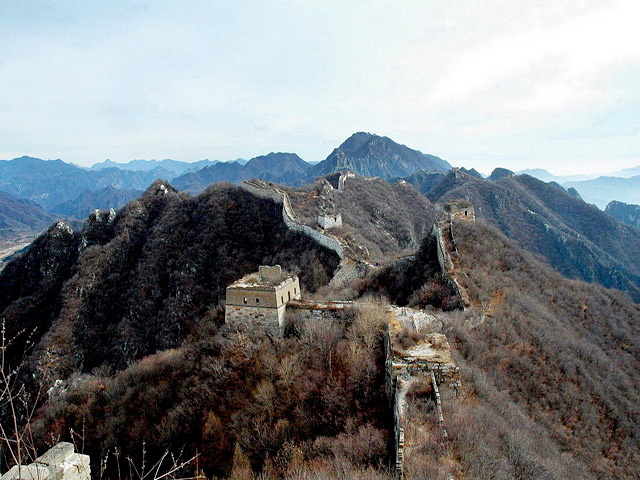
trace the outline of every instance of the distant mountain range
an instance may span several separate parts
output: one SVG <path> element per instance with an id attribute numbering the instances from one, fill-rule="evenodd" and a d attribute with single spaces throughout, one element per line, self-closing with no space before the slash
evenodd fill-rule
<path id="1" fill-rule="evenodd" d="M 76 199 L 79 195 L 89 190 L 98 190 L 109 186 L 118 189 L 146 189 L 151 182 L 159 176 L 157 170 L 145 171 L 132 171 L 115 168 L 109 168 L 93 171 L 87 170 L 59 160 L 46 161 L 30 157 L 21 157 L 8 161 L 0 161 L 0 190 L 15 196 L 29 199 L 50 211 L 54 207 L 63 202 Z"/>
<path id="2" fill-rule="evenodd" d="M 304 179 L 311 165 L 294 153 L 273 152 L 266 155 L 253 158 L 243 165 L 237 162 L 223 162 L 205 167 L 200 170 L 182 175 L 174 179 L 172 183 L 176 188 L 193 193 L 201 192 L 214 182 L 226 181 L 236 183 L 253 178 L 289 185 L 299 183 Z"/>
<path id="3" fill-rule="evenodd" d="M 81 193 L 77 198 L 63 202 L 53 207 L 50 211 L 79 219 L 83 219 L 96 209 L 107 209 L 111 208 L 118 209 L 122 207 L 132 200 L 142 195 L 143 190 L 127 189 L 118 189 L 110 186 L 99 190 L 91 190 Z"/>
<path id="4" fill-rule="evenodd" d="M 628 178 L 603 176 L 592 180 L 564 182 L 562 186 L 575 188 L 586 202 L 595 204 L 603 210 L 609 202 L 613 200 L 634 204 L 640 204 L 640 175 Z"/>
<path id="5" fill-rule="evenodd" d="M 132 160 L 126 163 L 117 163 L 108 159 L 104 161 L 93 165 L 89 170 L 102 170 L 106 168 L 118 168 L 123 170 L 136 171 L 152 171 L 160 168 L 174 176 L 180 175 L 187 172 L 195 171 L 208 166 L 220 163 L 220 160 L 209 160 L 207 159 L 194 162 L 186 162 L 169 159 L 159 160 Z M 238 159 L 239 163 L 243 160 Z"/>
<path id="6" fill-rule="evenodd" d="M 545 182 L 556 182 L 560 184 L 570 181 L 579 181 L 590 180 L 596 177 L 591 176 L 579 174 L 573 175 L 556 175 L 552 174 L 544 169 L 538 168 L 536 169 L 527 169 L 516 172 L 518 174 L 526 174 L 536 178 Z"/>
<path id="7" fill-rule="evenodd" d="M 244 165 L 232 162 L 219 163 L 178 177 L 171 182 L 176 188 L 195 193 L 201 192 L 212 183 L 218 181 L 229 181 L 235 183 L 255 177 L 267 181 L 294 186 L 309 183 L 317 177 L 344 170 L 350 170 L 362 176 L 371 177 L 377 176 L 387 180 L 397 177 L 403 177 L 419 170 L 442 172 L 449 170 L 451 165 L 436 156 L 428 155 L 399 144 L 388 138 L 368 133 L 358 132 L 350 137 L 337 148 L 323 161 L 313 165 L 305 161 L 293 153 L 275 153 L 253 158 Z"/>
<path id="8" fill-rule="evenodd" d="M 625 169 L 605 175 L 596 177 L 595 176 L 579 175 L 560 176 L 554 175 L 543 169 L 535 169 L 521 170 L 518 174 L 527 174 L 545 182 L 555 182 L 568 189 L 574 189 L 587 202 L 597 205 L 600 209 L 604 209 L 609 202 L 613 200 L 631 203 L 640 203 L 640 166 Z"/>

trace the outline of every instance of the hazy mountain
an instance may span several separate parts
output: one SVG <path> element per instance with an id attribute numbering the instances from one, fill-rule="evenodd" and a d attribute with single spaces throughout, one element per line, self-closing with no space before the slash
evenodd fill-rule
<path id="1" fill-rule="evenodd" d="M 640 206 L 616 201 L 611 201 L 606 207 L 605 212 L 617 219 L 619 221 L 635 227 L 640 227 Z"/>
<path id="2" fill-rule="evenodd" d="M 6 239 L 13 237 L 17 234 L 31 234 L 38 233 L 46 229 L 56 218 L 34 202 L 26 199 L 21 199 L 0 191 L 0 239 Z"/>
<path id="3" fill-rule="evenodd" d="M 200 193 L 212 183 L 224 181 L 235 183 L 252 178 L 258 178 L 262 180 L 283 184 L 296 184 L 301 182 L 310 165 L 294 153 L 271 153 L 253 158 L 244 165 L 236 162 L 222 162 L 202 169 L 198 171 L 185 174 L 174 179 L 172 183 L 176 188 L 194 193 Z"/>
<path id="4" fill-rule="evenodd" d="M 563 186 L 567 188 L 573 187 L 578 191 L 585 202 L 592 203 L 603 209 L 613 200 L 634 204 L 640 204 L 640 174 L 629 178 L 613 177 L 602 176 L 595 179 L 583 181 L 572 181 L 563 183 Z"/>
<path id="5" fill-rule="evenodd" d="M 609 173 L 605 176 L 628 178 L 640 175 L 640 166 L 635 166 L 637 167 L 633 167 L 620 170 L 615 172 Z"/>
<path id="6" fill-rule="evenodd" d="M 545 182 L 549 182 L 554 181 L 561 184 L 565 182 L 572 181 L 578 181 L 589 180 L 595 178 L 592 176 L 579 174 L 573 175 L 555 175 L 548 172 L 547 170 L 539 168 L 534 169 L 527 169 L 516 172 L 519 174 L 526 174 Z"/>
<path id="7" fill-rule="evenodd" d="M 482 180 L 455 169 L 426 195 L 433 201 L 444 202 L 458 198 L 467 198 L 475 205 L 476 215 L 487 220 L 525 248 L 545 256 L 551 265 L 569 277 L 598 282 L 609 287 L 615 287 L 629 292 L 636 300 L 640 300 L 640 231 L 619 222 L 595 207 L 573 197 L 559 188 L 526 175 L 499 176 L 497 181 Z"/>
<path id="8" fill-rule="evenodd" d="M 571 187 L 570 187 L 566 189 L 566 190 L 569 195 L 577 199 L 582 200 L 583 200 L 579 193 L 575 188 Z"/>
<path id="9" fill-rule="evenodd" d="M 371 177 L 376 176 L 386 179 L 405 177 L 418 170 L 436 171 L 446 171 L 452 168 L 450 164 L 436 156 L 425 154 L 396 143 L 389 138 L 363 132 L 357 132 L 347 139 L 324 160 L 311 168 L 308 173 L 310 179 L 343 170 L 350 170 L 362 176 Z"/>
<path id="10" fill-rule="evenodd" d="M 30 157 L 22 157 L 7 161 L 0 161 L 0 190 L 15 196 L 29 199 L 48 209 L 68 200 L 73 200 L 87 190 L 98 190 L 109 186 L 119 189 L 137 189 L 144 190 L 155 178 L 163 178 L 158 173 L 167 173 L 154 170 L 148 172 L 123 170 L 118 168 L 107 168 L 95 171 L 86 170 L 59 160 L 51 160 L 47 161 Z"/>
<path id="11" fill-rule="evenodd" d="M 51 208 L 52 212 L 63 214 L 79 219 L 83 219 L 96 209 L 118 209 L 125 205 L 130 201 L 142 194 L 143 190 L 126 190 L 116 189 L 112 187 L 107 187 L 97 190 L 85 191 L 76 198 L 72 200 L 65 201 Z"/>
<path id="12" fill-rule="evenodd" d="M 107 168 L 118 168 L 123 170 L 140 171 L 152 171 L 161 168 L 165 171 L 170 173 L 169 177 L 174 177 L 190 171 L 195 171 L 208 166 L 220 163 L 220 160 L 209 160 L 207 159 L 194 162 L 186 162 L 169 159 L 159 160 L 132 160 L 126 163 L 117 163 L 108 159 L 102 162 L 94 164 L 90 169 L 93 170 L 101 170 Z"/>

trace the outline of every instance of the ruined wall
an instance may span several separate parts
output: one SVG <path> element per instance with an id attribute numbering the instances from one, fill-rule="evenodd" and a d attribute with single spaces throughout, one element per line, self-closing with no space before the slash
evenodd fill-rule
<path id="1" fill-rule="evenodd" d="M 30 464 L 20 466 L 16 465 L 3 475 L 0 480 L 90 480 L 90 457 L 86 455 L 75 453 L 73 444 L 66 442 L 60 442 Z"/>
<path id="2" fill-rule="evenodd" d="M 250 307 L 227 305 L 225 308 L 225 325 L 232 329 L 239 330 L 264 330 L 275 335 L 279 334 L 284 325 L 286 305 L 276 308 L 269 308 L 250 306 Z"/>
<path id="3" fill-rule="evenodd" d="M 453 274 L 454 269 L 454 265 L 450 255 L 447 251 L 443 235 L 442 228 L 451 225 L 447 222 L 440 222 L 433 225 L 432 234 L 436 240 L 438 261 L 439 263 L 443 278 L 447 283 L 450 288 L 454 291 L 460 302 L 464 310 L 468 307 L 469 301 L 466 293 Z"/>
<path id="4" fill-rule="evenodd" d="M 343 190 L 344 188 L 345 182 L 348 178 L 352 178 L 355 177 L 355 172 L 346 171 L 341 173 L 339 178 L 338 181 L 338 190 Z"/>
<path id="5" fill-rule="evenodd" d="M 239 288 L 231 286 L 226 289 L 226 305 L 228 306 L 233 305 L 247 307 L 255 307 L 276 308 L 280 306 L 276 301 L 275 291 L 273 290 Z"/>
<path id="6" fill-rule="evenodd" d="M 243 189 L 261 198 L 270 199 L 278 203 L 283 205 L 283 219 L 287 227 L 291 230 L 300 232 L 312 238 L 321 245 L 333 251 L 342 259 L 343 257 L 343 248 L 340 242 L 336 238 L 324 234 L 313 228 L 303 224 L 296 217 L 291 206 L 288 194 L 284 191 L 276 188 L 252 182 L 245 181 L 241 185 Z"/>
<path id="7" fill-rule="evenodd" d="M 396 477 L 403 478 L 405 460 L 409 461 L 416 450 L 421 448 L 423 435 L 428 435 L 425 425 L 432 421 L 429 417 L 422 416 L 409 406 L 410 400 L 408 395 L 413 385 L 430 384 L 436 413 L 435 420 L 438 426 L 440 441 L 447 438 L 442 406 L 442 401 L 455 399 L 461 393 L 460 371 L 453 361 L 449 345 L 444 335 L 436 333 L 427 334 L 415 344 L 405 349 L 399 339 L 408 326 L 413 325 L 414 332 L 418 332 L 418 328 L 407 314 L 398 315 L 391 309 L 393 316 L 388 324 L 384 338 L 385 356 L 385 390 L 393 413 L 394 431 L 394 449 L 393 453 Z"/>

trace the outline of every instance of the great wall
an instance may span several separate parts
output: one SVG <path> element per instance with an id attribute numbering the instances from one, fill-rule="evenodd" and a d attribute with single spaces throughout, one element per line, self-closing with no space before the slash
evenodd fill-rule
<path id="1" fill-rule="evenodd" d="M 438 321 L 436 317 L 417 310 L 387 305 L 383 313 L 386 320 L 386 332 L 384 338 L 386 391 L 393 417 L 394 429 L 394 445 L 393 458 L 396 478 L 403 479 L 406 459 L 426 436 L 433 435 L 428 426 L 434 424 L 440 441 L 448 439 L 442 401 L 453 402 L 461 396 L 460 370 L 453 361 L 449 344 L 442 333 L 433 333 Z M 310 302 L 301 300 L 298 277 L 284 275 L 279 266 L 271 267 L 262 266 L 258 273 L 248 275 L 228 287 L 224 322 L 231 328 L 255 328 L 257 324 L 273 335 L 282 335 L 285 309 L 296 311 L 311 320 L 329 319 L 336 311 L 368 305 L 354 301 Z M 295 215 L 287 192 L 262 180 L 243 181 L 242 188 L 258 197 L 272 200 L 282 206 L 283 221 L 289 229 L 307 235 L 339 256 L 342 261 L 331 283 L 342 277 L 341 282 L 364 276 L 358 261 L 346 253 L 347 249 L 337 237 L 304 224 Z M 17 465 L 3 475 L 0 480 L 90 480 L 89 456 L 75 453 L 72 443 L 60 442 L 29 465 Z M 457 221 L 475 221 L 472 205 L 467 202 L 454 202 L 445 206 L 445 218 L 433 225 L 432 235 L 436 238 L 438 259 L 443 277 L 447 280 L 465 309 L 469 306 L 469 299 L 457 276 L 458 256 L 453 235 L 453 224 Z M 424 395 L 433 404 L 433 410 L 423 411 L 413 404 Z M 336 187 L 342 189 L 351 174 L 345 171 L 337 179 Z"/>
<path id="2" fill-rule="evenodd" d="M 460 373 L 452 358 L 450 347 L 444 335 L 436 333 L 420 335 L 423 331 L 432 330 L 435 317 L 410 309 L 388 305 L 385 310 L 387 329 L 385 337 L 387 392 L 394 421 L 394 467 L 398 478 L 403 478 L 405 458 L 420 442 L 420 438 L 430 433 L 424 428 L 425 418 L 415 418 L 415 409 L 410 408 L 414 390 L 426 391 L 433 402 L 435 421 L 440 441 L 447 440 L 447 434 L 442 405 L 443 400 L 453 401 L 461 395 Z M 436 240 L 438 260 L 443 277 L 458 297 L 463 310 L 470 306 L 468 295 L 457 278 L 458 254 L 453 235 L 453 224 L 458 221 L 471 222 L 476 221 L 473 206 L 464 200 L 445 204 L 445 217 L 434 225 L 432 233 Z M 333 280 L 343 274 L 347 266 L 353 273 L 357 260 L 346 254 L 346 247 L 336 236 L 315 229 L 299 221 L 292 209 L 288 194 L 283 190 L 263 182 L 255 181 L 243 182 L 243 188 L 262 198 L 269 198 L 282 205 L 283 220 L 289 229 L 304 233 L 338 254 L 341 259 L 340 267 Z M 318 320 L 348 306 L 356 307 L 364 305 L 357 302 L 332 302 L 324 303 L 310 302 L 294 299 L 284 306 L 312 320 Z M 415 335 L 420 339 L 415 344 L 405 345 L 403 339 Z M 344 188 L 347 175 L 337 177 L 337 188 Z M 279 315 L 272 331 L 282 330 L 282 321 Z M 364 272 L 356 272 L 356 275 L 364 276 Z"/>

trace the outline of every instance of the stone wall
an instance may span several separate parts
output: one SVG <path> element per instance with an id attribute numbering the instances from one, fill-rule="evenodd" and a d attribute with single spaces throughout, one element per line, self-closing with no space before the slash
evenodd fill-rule
<path id="1" fill-rule="evenodd" d="M 14 466 L 0 478 L 0 480 L 90 480 L 90 457 L 86 455 L 75 453 L 73 444 L 66 442 L 60 442 L 41 456 L 36 459 L 36 461 L 28 465 Z"/>
<path id="2" fill-rule="evenodd" d="M 338 180 L 338 190 L 343 190 L 344 188 L 345 181 L 349 178 L 351 178 L 355 177 L 355 172 L 345 171 L 343 173 L 342 171 Z"/>
<path id="3" fill-rule="evenodd" d="M 255 329 L 264 330 L 275 335 L 279 335 L 284 324 L 286 305 L 276 308 L 250 307 L 227 305 L 225 308 L 225 325 L 234 330 L 253 330 Z"/>
<path id="4" fill-rule="evenodd" d="M 416 412 L 409 408 L 407 395 L 413 385 L 430 384 L 436 411 L 436 421 L 438 426 L 440 441 L 447 438 L 442 406 L 442 401 L 455 399 L 461 393 L 460 371 L 453 361 L 450 345 L 443 334 L 435 333 L 425 334 L 411 346 L 404 348 L 399 336 L 409 332 L 420 333 L 413 318 L 408 316 L 400 309 L 391 307 L 390 311 L 391 315 L 384 338 L 385 356 L 385 390 L 393 413 L 394 429 L 394 457 L 396 478 L 403 478 L 405 460 L 411 458 L 416 448 L 420 448 L 420 443 L 416 441 L 416 435 L 426 435 L 425 424 L 431 420 L 424 417 L 414 418 Z"/>
<path id="5" fill-rule="evenodd" d="M 460 199 L 448 202 L 444 205 L 444 211 L 447 215 L 448 221 L 460 221 L 475 222 L 475 212 L 473 204 L 467 200 Z"/>
<path id="6" fill-rule="evenodd" d="M 438 261 L 440 266 L 443 278 L 454 292 L 458 298 L 464 311 L 469 305 L 469 300 L 465 290 L 459 283 L 455 277 L 454 264 L 450 254 L 448 253 L 446 243 L 443 234 L 443 228 L 450 228 L 450 222 L 439 222 L 433 225 L 432 234 L 436 240 Z"/>
<path id="7" fill-rule="evenodd" d="M 244 181 L 240 186 L 245 190 L 261 198 L 269 199 L 283 205 L 283 219 L 287 227 L 291 230 L 300 232 L 312 238 L 321 245 L 333 251 L 342 259 L 343 257 L 343 246 L 337 238 L 324 234 L 313 228 L 303 224 L 297 218 L 294 213 L 287 193 L 280 189 L 268 185 L 258 181 Z"/>

